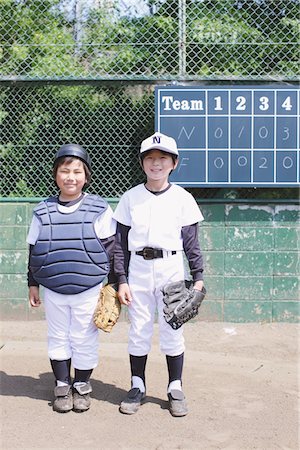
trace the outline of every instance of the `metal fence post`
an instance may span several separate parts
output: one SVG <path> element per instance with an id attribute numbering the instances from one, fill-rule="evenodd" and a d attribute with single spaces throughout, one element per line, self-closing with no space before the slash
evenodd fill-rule
<path id="1" fill-rule="evenodd" d="M 179 0 L 179 12 L 178 16 L 179 32 L 179 78 L 184 79 L 186 75 L 186 0 Z"/>

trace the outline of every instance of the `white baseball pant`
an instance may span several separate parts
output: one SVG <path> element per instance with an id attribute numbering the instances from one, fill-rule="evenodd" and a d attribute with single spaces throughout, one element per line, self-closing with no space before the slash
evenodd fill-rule
<path id="1" fill-rule="evenodd" d="M 128 349 L 129 354 L 136 356 L 142 356 L 150 353 L 156 310 L 158 314 L 159 336 L 160 348 L 161 352 L 167 355 L 174 356 L 182 354 L 185 349 L 183 333 L 183 326 L 177 330 L 173 330 L 166 322 L 163 315 L 163 296 L 161 289 L 169 282 L 178 281 L 184 279 L 185 270 L 184 272 L 183 252 L 178 252 L 167 257 L 150 260 L 145 260 L 142 256 L 136 255 L 132 251 L 129 266 L 129 275 L 128 279 L 132 297 L 132 301 L 128 308 L 128 315 L 130 322 Z"/>
<path id="2" fill-rule="evenodd" d="M 72 359 L 72 364 L 74 368 L 82 370 L 87 370 L 95 368 L 98 363 L 98 351 L 99 347 L 98 334 L 98 330 L 93 321 L 93 316 L 97 303 L 101 284 L 77 295 L 62 295 L 45 288 L 44 293 L 44 302 L 46 317 L 48 328 L 48 355 L 50 359 L 57 360 L 61 360 Z"/>

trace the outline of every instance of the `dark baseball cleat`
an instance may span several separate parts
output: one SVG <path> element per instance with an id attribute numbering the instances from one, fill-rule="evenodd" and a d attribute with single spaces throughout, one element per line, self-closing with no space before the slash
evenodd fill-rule
<path id="1" fill-rule="evenodd" d="M 90 408 L 91 402 L 90 395 L 88 394 L 82 395 L 77 392 L 74 392 L 73 397 L 73 410 L 76 412 L 82 412 L 86 411 Z"/>
<path id="2" fill-rule="evenodd" d="M 188 414 L 188 410 L 186 400 L 184 395 L 182 391 L 178 390 L 170 390 L 172 391 L 168 394 L 169 406 L 170 413 L 175 417 L 180 417 L 184 416 Z"/>
<path id="3" fill-rule="evenodd" d="M 146 394 L 145 392 L 141 392 L 139 388 L 132 388 L 127 394 L 125 398 L 121 403 L 119 409 L 120 412 L 124 414 L 128 414 L 130 415 L 136 413 L 143 402 L 145 400 Z"/>
<path id="4" fill-rule="evenodd" d="M 54 398 L 53 406 L 53 410 L 60 413 L 70 412 L 73 408 L 73 401 L 72 390 L 70 385 L 66 385 L 68 386 L 56 386 L 54 390 L 55 400 Z"/>
<path id="5" fill-rule="evenodd" d="M 73 410 L 76 412 L 82 412 L 87 411 L 90 407 L 91 403 L 90 394 L 92 392 L 92 388 L 90 382 L 86 382 L 88 383 L 82 383 L 79 385 L 73 386 Z"/>

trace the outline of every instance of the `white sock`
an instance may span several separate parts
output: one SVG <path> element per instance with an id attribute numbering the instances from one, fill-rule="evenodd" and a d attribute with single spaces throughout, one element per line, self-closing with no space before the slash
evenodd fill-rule
<path id="1" fill-rule="evenodd" d="M 57 380 L 56 383 L 58 387 L 64 386 L 68 386 L 68 383 Z"/>
<path id="2" fill-rule="evenodd" d="M 168 387 L 167 393 L 170 393 L 171 390 L 178 390 L 182 391 L 182 389 L 181 380 L 175 380 L 171 382 Z"/>
<path id="3" fill-rule="evenodd" d="M 75 388 L 81 386 L 83 386 L 88 383 L 84 382 L 75 382 L 73 385 Z"/>
<path id="4" fill-rule="evenodd" d="M 132 376 L 132 388 L 139 388 L 142 393 L 146 392 L 145 391 L 145 386 L 143 381 L 140 377 L 136 376 Z"/>

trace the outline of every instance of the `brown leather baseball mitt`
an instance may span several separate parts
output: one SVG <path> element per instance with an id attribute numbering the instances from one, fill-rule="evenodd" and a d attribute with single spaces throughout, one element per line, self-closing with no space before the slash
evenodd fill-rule
<path id="1" fill-rule="evenodd" d="M 93 320 L 96 327 L 106 332 L 110 332 L 118 320 L 120 315 L 121 309 L 121 305 L 118 299 L 117 292 L 117 285 L 108 284 L 101 288 L 97 305 L 94 314 Z"/>

